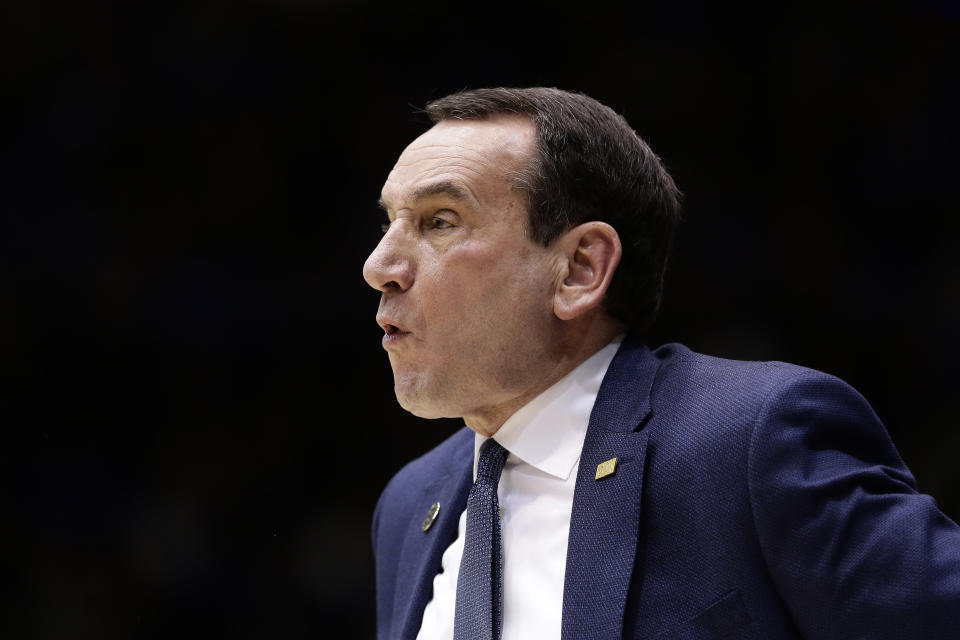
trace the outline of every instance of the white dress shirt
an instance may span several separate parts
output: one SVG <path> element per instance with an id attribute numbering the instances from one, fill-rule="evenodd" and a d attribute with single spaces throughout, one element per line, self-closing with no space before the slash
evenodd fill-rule
<path id="1" fill-rule="evenodd" d="M 503 545 L 503 621 L 502 640 L 559 639 L 561 634 L 563 589 L 569 530 L 578 465 L 592 409 L 603 378 L 623 338 L 619 336 L 510 417 L 492 437 L 510 452 L 498 485 Z M 457 538 L 444 552 L 440 571 L 433 580 L 433 597 L 424 610 L 418 640 L 451 640 L 453 636 L 457 580 L 463 551 L 466 516 L 465 510 L 459 518 Z M 475 434 L 474 479 L 476 474 L 479 450 L 486 437 Z"/>

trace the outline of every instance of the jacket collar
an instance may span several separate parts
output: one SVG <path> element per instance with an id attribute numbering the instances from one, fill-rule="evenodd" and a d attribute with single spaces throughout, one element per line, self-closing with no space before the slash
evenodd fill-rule
<path id="1" fill-rule="evenodd" d="M 565 576 L 561 640 L 621 638 L 626 602 L 637 553 L 642 504 L 642 493 L 648 433 L 642 430 L 651 415 L 650 393 L 660 363 L 636 336 L 628 336 L 609 367 L 593 409 L 580 461 L 572 511 Z M 616 466 L 612 474 L 597 479 L 598 465 L 615 458 Z"/>
<path id="2" fill-rule="evenodd" d="M 401 588 L 396 591 L 394 609 L 399 615 L 393 626 L 395 632 L 398 628 L 400 633 L 391 633 L 391 637 L 407 640 L 415 640 L 422 622 L 423 612 L 432 594 L 432 582 L 441 564 L 442 554 L 456 536 L 459 517 L 466 508 L 467 499 L 472 483 L 473 431 L 464 427 L 458 435 L 460 439 L 450 460 L 463 463 L 450 466 L 449 472 L 436 478 L 423 489 L 415 504 L 414 519 L 408 527 L 399 564 L 398 575 L 413 577 L 413 583 L 407 588 Z M 435 502 L 440 502 L 440 512 L 430 528 L 425 533 L 421 527 L 421 521 Z"/>

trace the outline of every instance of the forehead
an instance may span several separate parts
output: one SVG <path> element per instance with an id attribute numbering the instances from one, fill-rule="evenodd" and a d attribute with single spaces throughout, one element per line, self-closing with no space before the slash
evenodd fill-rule
<path id="1" fill-rule="evenodd" d="M 391 210 L 413 205 L 415 200 L 433 192 L 428 187 L 434 184 L 452 185 L 462 191 L 466 197 L 481 205 L 513 191 L 514 175 L 529 162 L 534 149 L 535 125 L 525 116 L 506 115 L 482 120 L 443 120 L 412 142 L 402 153 L 387 179 L 382 190 L 382 200 Z"/>

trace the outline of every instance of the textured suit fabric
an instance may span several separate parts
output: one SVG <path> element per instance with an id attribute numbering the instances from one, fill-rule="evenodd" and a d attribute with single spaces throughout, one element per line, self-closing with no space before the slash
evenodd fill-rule
<path id="1" fill-rule="evenodd" d="M 960 638 L 960 528 L 937 509 L 933 499 L 922 494 L 870 406 L 857 392 L 835 377 L 789 364 L 730 361 L 701 355 L 673 343 L 651 352 L 632 336 L 626 340 L 608 370 L 592 413 L 580 464 L 572 514 L 564 589 L 562 638 L 613 638 L 766 639 L 823 638 Z M 473 434 L 465 428 L 424 456 L 405 466 L 385 488 L 374 514 L 373 541 L 376 560 L 378 639 L 415 638 L 443 552 L 456 535 L 456 522 L 465 505 L 472 472 Z M 418 522 L 434 500 L 444 505 L 441 517 L 425 535 Z M 596 465 L 617 456 L 617 471 L 610 477 L 594 480 Z"/>

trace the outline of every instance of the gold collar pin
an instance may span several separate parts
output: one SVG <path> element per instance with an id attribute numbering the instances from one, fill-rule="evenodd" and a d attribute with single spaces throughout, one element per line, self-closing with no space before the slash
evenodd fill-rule
<path id="1" fill-rule="evenodd" d="M 618 458 L 614 457 L 599 464 L 596 469 L 595 480 L 599 480 L 615 473 Z"/>

